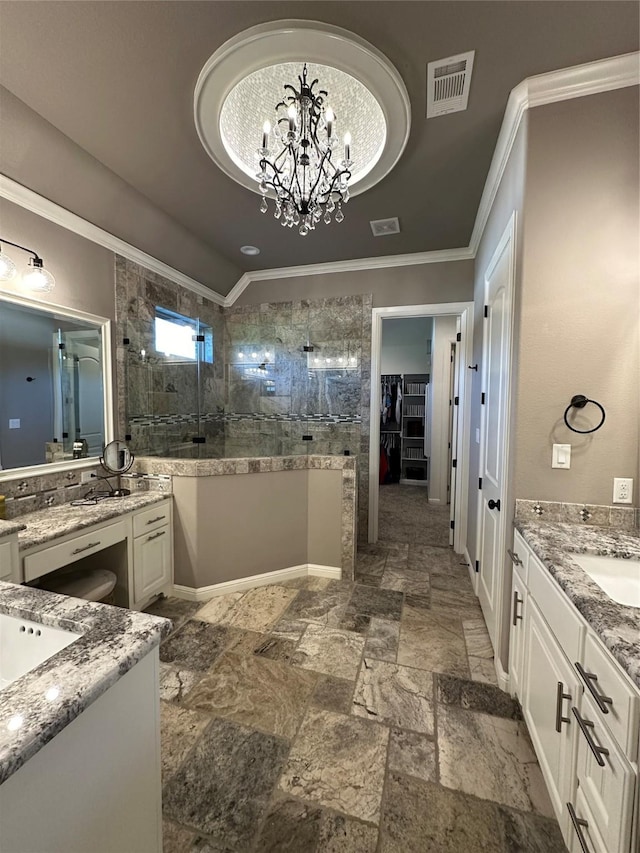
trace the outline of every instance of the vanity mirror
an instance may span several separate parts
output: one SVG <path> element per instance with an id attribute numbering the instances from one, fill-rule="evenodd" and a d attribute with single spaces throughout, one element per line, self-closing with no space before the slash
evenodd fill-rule
<path id="1" fill-rule="evenodd" d="M 99 457 L 112 436 L 110 320 L 53 305 L 48 305 L 12 294 L 0 293 L 0 480 L 27 474 L 42 473 L 87 464 L 87 459 Z"/>
<path id="2" fill-rule="evenodd" d="M 130 494 L 130 489 L 122 488 L 121 475 L 127 472 L 131 467 L 134 460 L 134 456 L 124 442 L 119 440 L 115 440 L 107 444 L 101 457 L 100 462 L 102 466 L 108 473 L 117 477 L 117 487 L 110 492 L 109 497 L 123 497 Z"/>

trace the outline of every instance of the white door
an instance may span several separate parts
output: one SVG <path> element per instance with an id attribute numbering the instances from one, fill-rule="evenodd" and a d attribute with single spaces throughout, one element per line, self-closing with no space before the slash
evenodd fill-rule
<path id="1" fill-rule="evenodd" d="M 479 570 L 478 595 L 490 636 L 495 650 L 500 632 L 502 604 L 502 588 L 506 550 L 506 529 L 504 508 L 508 442 L 508 420 L 514 267 L 515 213 L 502 237 L 485 274 L 481 424 L 480 469 L 479 475 L 482 481 L 479 504 L 478 537 Z"/>

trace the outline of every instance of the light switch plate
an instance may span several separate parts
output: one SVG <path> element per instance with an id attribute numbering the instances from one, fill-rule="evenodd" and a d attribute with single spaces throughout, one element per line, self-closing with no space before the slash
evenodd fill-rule
<path id="1" fill-rule="evenodd" d="M 552 468 L 561 468 L 568 469 L 570 468 L 571 454 L 571 444 L 554 444 L 552 452 Z"/>
<path id="2" fill-rule="evenodd" d="M 10 419 L 9 420 L 9 429 L 20 429 L 21 425 L 21 422 L 19 418 L 12 418 Z"/>

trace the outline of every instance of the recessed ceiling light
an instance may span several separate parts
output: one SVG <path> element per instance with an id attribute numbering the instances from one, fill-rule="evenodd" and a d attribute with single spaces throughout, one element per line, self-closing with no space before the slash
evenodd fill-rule
<path id="1" fill-rule="evenodd" d="M 249 245 L 241 246 L 240 252 L 244 254 L 250 256 L 255 256 L 260 254 L 260 249 L 257 247 Z"/>

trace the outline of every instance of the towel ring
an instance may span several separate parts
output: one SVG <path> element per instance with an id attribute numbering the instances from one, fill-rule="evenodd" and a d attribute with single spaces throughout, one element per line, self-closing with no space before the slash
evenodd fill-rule
<path id="1" fill-rule="evenodd" d="M 606 416 L 605 410 L 601 404 L 594 400 L 589 399 L 583 395 L 576 395 L 571 398 L 570 403 L 565 410 L 564 415 L 564 421 L 567 427 L 573 432 L 581 434 L 589 434 L 595 432 L 604 424 Z M 594 427 L 592 429 L 582 430 L 577 429 L 570 425 L 567 418 L 570 409 L 575 408 L 583 409 L 588 403 L 591 403 L 598 407 L 601 413 L 601 421 Z"/>

